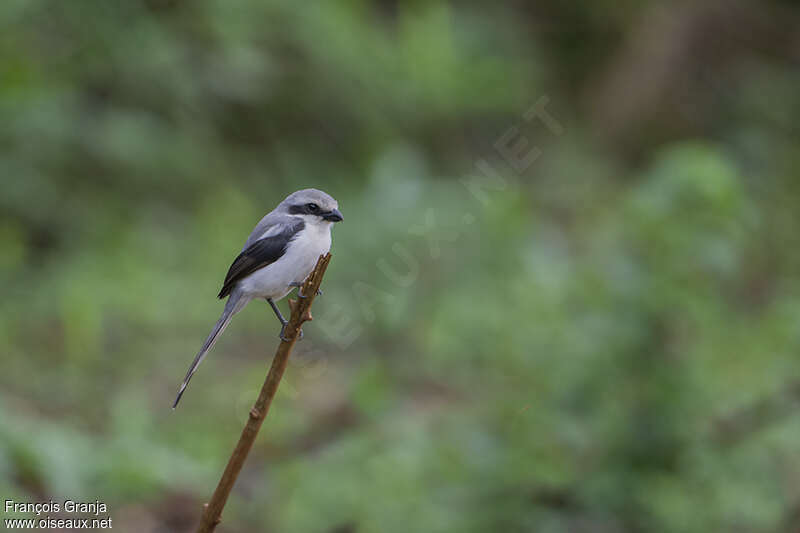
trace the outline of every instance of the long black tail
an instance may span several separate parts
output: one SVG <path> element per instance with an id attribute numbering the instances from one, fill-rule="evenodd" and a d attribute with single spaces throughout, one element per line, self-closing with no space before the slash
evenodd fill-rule
<path id="1" fill-rule="evenodd" d="M 196 356 L 185 377 L 172 407 L 175 409 L 181 398 L 190 380 L 207 353 L 214 345 L 218 337 L 225 329 L 230 322 L 233 316 L 237 313 L 248 303 L 249 299 L 242 297 L 241 293 L 235 290 L 230 296 L 227 302 L 220 318 L 215 325 Z"/>

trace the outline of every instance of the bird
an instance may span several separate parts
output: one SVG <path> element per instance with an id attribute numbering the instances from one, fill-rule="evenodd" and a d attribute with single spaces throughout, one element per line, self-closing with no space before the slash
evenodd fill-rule
<path id="1" fill-rule="evenodd" d="M 280 339 L 288 340 L 284 334 L 288 322 L 282 315 L 275 302 L 283 298 L 295 287 L 299 287 L 312 271 L 319 257 L 328 253 L 331 246 L 331 231 L 333 224 L 342 221 L 343 217 L 334 198 L 321 190 L 310 188 L 296 191 L 286 197 L 276 208 L 261 219 L 248 237 L 241 252 L 231 264 L 218 295 L 220 299 L 228 297 L 223 312 L 194 359 L 181 385 L 172 407 L 175 409 L 193 375 L 208 352 L 236 314 L 242 310 L 252 299 L 264 299 L 271 307 L 281 324 Z"/>

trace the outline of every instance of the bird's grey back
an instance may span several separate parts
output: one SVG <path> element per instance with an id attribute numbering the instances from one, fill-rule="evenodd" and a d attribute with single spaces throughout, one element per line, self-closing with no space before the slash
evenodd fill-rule
<path id="1" fill-rule="evenodd" d="M 244 245 L 243 251 L 251 246 L 251 245 L 265 236 L 265 234 L 279 233 L 286 227 L 296 223 L 296 218 L 280 211 L 276 208 L 262 218 L 252 231 Z"/>

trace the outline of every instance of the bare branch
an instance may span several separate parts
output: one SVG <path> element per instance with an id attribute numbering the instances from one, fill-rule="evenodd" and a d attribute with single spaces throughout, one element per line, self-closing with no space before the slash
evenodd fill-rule
<path id="1" fill-rule="evenodd" d="M 293 347 L 304 322 L 312 320 L 310 309 L 331 258 L 330 253 L 319 258 L 315 268 L 297 293 L 304 295 L 296 300 L 289 300 L 291 315 L 285 334 L 287 339 L 280 342 L 271 366 L 256 402 L 250 411 L 248 420 L 210 501 L 205 505 L 200 525 L 197 530 L 198 533 L 212 533 L 221 520 L 221 514 L 231 491 L 267 414 L 285 370 Z"/>

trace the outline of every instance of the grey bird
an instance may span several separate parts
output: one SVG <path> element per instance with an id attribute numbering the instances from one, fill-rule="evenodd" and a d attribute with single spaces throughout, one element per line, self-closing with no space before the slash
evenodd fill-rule
<path id="1" fill-rule="evenodd" d="M 228 298 L 221 316 L 200 349 L 188 371 L 173 405 L 173 409 L 177 406 L 190 380 L 207 353 L 230 322 L 233 316 L 244 308 L 253 299 L 264 299 L 269 303 L 281 324 L 280 338 L 285 340 L 284 333 L 288 322 L 282 315 L 275 302 L 283 298 L 295 287 L 299 287 L 312 271 L 320 255 L 328 254 L 331 244 L 331 229 L 333 224 L 343 219 L 336 200 L 326 193 L 316 189 L 302 189 L 291 194 L 257 224 L 245 243 L 242 251 L 231 265 L 217 298 Z"/>

